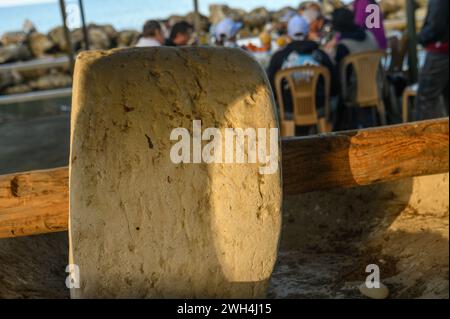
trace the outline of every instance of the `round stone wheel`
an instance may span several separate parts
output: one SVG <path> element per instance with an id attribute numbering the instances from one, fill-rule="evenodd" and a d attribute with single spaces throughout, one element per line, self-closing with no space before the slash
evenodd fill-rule
<path id="1" fill-rule="evenodd" d="M 264 72 L 255 60 L 243 51 L 236 49 L 198 48 L 148 48 L 86 52 L 80 54 L 76 62 L 73 96 L 70 177 L 70 263 L 79 269 L 79 287 L 71 290 L 71 298 L 260 298 L 265 296 L 276 259 L 281 227 L 281 205 L 282 201 L 281 166 L 273 173 L 261 174 L 262 162 L 251 163 L 249 147 L 244 149 L 246 163 L 174 163 L 170 153 L 177 141 L 171 140 L 173 129 L 184 128 L 193 134 L 193 121 L 201 121 L 202 128 L 217 128 L 223 131 L 228 128 L 278 129 L 278 124 L 273 96 Z M 268 151 L 280 153 L 278 137 L 275 149 L 267 147 Z M 265 141 L 258 135 L 258 146 Z"/>

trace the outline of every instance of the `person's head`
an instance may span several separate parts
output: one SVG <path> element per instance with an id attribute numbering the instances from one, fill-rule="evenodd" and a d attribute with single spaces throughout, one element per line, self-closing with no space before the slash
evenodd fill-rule
<path id="1" fill-rule="evenodd" d="M 294 41 L 302 41 L 307 39 L 308 38 L 309 30 L 309 25 L 305 18 L 299 15 L 296 15 L 289 21 L 288 26 L 288 34 L 290 38 Z"/>
<path id="2" fill-rule="evenodd" d="M 321 14 L 322 12 L 322 6 L 319 2 L 313 1 L 304 1 L 299 5 L 298 12 L 301 16 L 307 10 L 312 10 L 319 11 Z"/>
<path id="3" fill-rule="evenodd" d="M 358 28 L 357 27 L 357 26 L 354 21 L 355 21 L 355 17 L 354 12 L 346 8 L 339 8 L 333 12 L 333 17 L 332 21 L 333 27 L 334 30 L 341 33 L 346 32 L 351 32 Z"/>
<path id="4" fill-rule="evenodd" d="M 170 40 L 176 44 L 178 46 L 183 46 L 188 45 L 191 39 L 193 31 L 193 26 L 184 20 L 173 25 L 170 35 Z"/>
<path id="5" fill-rule="evenodd" d="M 156 40 L 162 44 L 164 43 L 164 38 L 162 30 L 162 28 L 159 22 L 154 20 L 151 20 L 146 22 L 143 28 L 143 37 L 146 38 L 152 38 Z"/>
<path id="6" fill-rule="evenodd" d="M 215 36 L 218 43 L 223 45 L 227 42 L 236 42 L 237 38 L 237 36 L 243 25 L 243 24 L 239 22 L 235 22 L 233 19 L 229 18 L 225 18 L 218 24 L 217 25 L 215 29 Z"/>
<path id="7" fill-rule="evenodd" d="M 319 34 L 321 31 L 325 23 L 325 19 L 323 15 L 322 14 L 322 7 L 317 3 L 311 3 L 304 11 L 302 16 L 306 19 L 309 24 L 310 28 L 310 33 L 309 35 L 311 40 L 318 40 L 319 38 Z"/>
<path id="8" fill-rule="evenodd" d="M 320 5 L 316 3 L 312 3 L 303 11 L 302 16 L 309 22 L 307 23 L 312 23 L 321 18 L 322 16 L 322 9 Z"/>

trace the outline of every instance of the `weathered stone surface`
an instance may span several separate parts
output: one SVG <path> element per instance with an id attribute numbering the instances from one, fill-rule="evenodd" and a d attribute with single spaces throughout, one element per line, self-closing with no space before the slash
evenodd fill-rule
<path id="1" fill-rule="evenodd" d="M 217 24 L 221 21 L 227 17 L 229 17 L 235 20 L 243 20 L 246 14 L 247 13 L 243 10 L 237 9 L 233 9 L 225 5 L 210 5 L 209 9 L 210 13 L 210 18 L 209 16 L 210 21 L 213 25 Z"/>
<path id="2" fill-rule="evenodd" d="M 0 39 L 0 43 L 5 46 L 13 44 L 20 44 L 24 42 L 25 42 L 27 37 L 25 33 L 21 31 L 16 31 L 18 32 L 10 32 L 4 33 Z"/>
<path id="3" fill-rule="evenodd" d="M 176 142 L 169 141 L 172 130 L 181 127 L 192 129 L 193 119 L 202 120 L 202 128 L 277 128 L 272 94 L 264 72 L 252 58 L 241 50 L 202 48 L 173 49 L 165 47 L 81 53 L 76 64 L 72 120 L 70 229 L 71 243 L 70 262 L 80 267 L 81 289 L 72 289 L 73 298 L 137 298 L 264 297 L 276 259 L 281 222 L 281 200 L 280 171 L 272 175 L 259 175 L 260 164 L 174 164 L 170 157 L 171 148 Z"/>
<path id="4" fill-rule="evenodd" d="M 174 25 L 176 23 L 181 21 L 185 21 L 189 23 L 194 26 L 195 26 L 195 14 L 196 13 L 192 12 L 185 16 L 174 15 L 170 17 L 169 18 L 169 23 L 170 25 Z M 200 15 L 200 26 L 202 31 L 208 31 L 210 26 L 209 18 L 203 15 Z"/>
<path id="5" fill-rule="evenodd" d="M 381 8 L 386 18 L 391 19 L 396 19 L 404 17 L 406 17 L 406 9 L 407 1 L 399 0 L 381 0 L 380 5 Z M 428 4 L 428 0 L 415 0 L 417 5 L 418 9 L 422 8 L 426 8 Z"/>
<path id="6" fill-rule="evenodd" d="M 28 70 L 20 71 L 19 73 L 26 83 L 27 82 L 31 80 L 35 80 L 35 79 L 43 76 L 47 74 L 49 74 L 49 70 L 45 69 L 36 69 L 32 70 Z"/>
<path id="7" fill-rule="evenodd" d="M 56 27 L 49 32 L 48 35 L 51 40 L 57 47 L 59 52 L 67 52 L 68 48 L 64 29 L 63 27 Z M 84 37 L 81 29 L 76 29 L 70 33 L 73 50 L 77 51 L 81 48 L 81 44 L 84 39 Z"/>
<path id="8" fill-rule="evenodd" d="M 57 88 L 70 87 L 72 83 L 72 79 L 70 75 L 57 72 L 53 72 L 55 73 L 48 74 L 41 77 L 36 80 L 30 82 L 29 84 L 32 89 L 37 90 L 44 90 L 53 89 Z"/>
<path id="9" fill-rule="evenodd" d="M 20 85 L 15 85 L 7 88 L 2 91 L 2 94 L 10 95 L 11 94 L 20 94 L 27 93 L 32 91 L 32 89 L 29 85 L 25 84 L 18 84 Z"/>
<path id="10" fill-rule="evenodd" d="M 35 32 L 31 34 L 30 33 L 28 40 L 30 49 L 32 53 L 35 57 L 41 57 L 52 51 L 54 49 L 55 45 L 50 39 L 49 37 L 41 33 Z"/>
<path id="11" fill-rule="evenodd" d="M 118 33 L 117 44 L 119 48 L 128 47 L 134 46 L 138 41 L 140 34 L 139 32 L 132 30 L 126 30 Z"/>
<path id="12" fill-rule="evenodd" d="M 0 47 L 0 64 L 3 63 L 17 61 L 22 60 L 26 60 L 31 58 L 31 53 L 27 46 L 25 45 L 16 45 L 13 44 L 2 47 Z"/>
<path id="13" fill-rule="evenodd" d="M 112 41 L 113 41 L 117 38 L 118 34 L 118 33 L 114 27 L 112 25 L 108 24 L 106 25 L 100 25 L 94 26 L 99 29 L 100 29 L 107 34 L 108 38 Z"/>
<path id="14" fill-rule="evenodd" d="M 90 49 L 95 50 L 105 50 L 111 48 L 111 40 L 108 36 L 108 35 L 103 29 L 95 27 L 91 27 L 88 31 L 89 36 L 90 48 Z"/>
<path id="15" fill-rule="evenodd" d="M 67 51 L 68 48 L 67 43 L 65 36 L 64 29 L 63 27 L 57 27 L 53 29 L 48 33 L 48 36 L 54 44 L 56 44 L 59 50 L 65 52 L 63 51 Z"/>
<path id="16" fill-rule="evenodd" d="M 297 10 L 292 7 L 285 7 L 277 11 L 272 13 L 272 19 L 276 22 L 280 22 L 280 21 L 287 13 L 292 11 L 296 11 Z"/>
<path id="17" fill-rule="evenodd" d="M 19 73 L 15 71 L 9 71 L 7 72 L 0 72 L 0 90 L 9 86 L 15 85 L 19 84 L 23 82 L 23 78 L 20 73 Z"/>
<path id="18" fill-rule="evenodd" d="M 271 18 L 271 14 L 270 13 L 266 8 L 262 7 L 253 10 L 247 14 L 246 14 L 244 18 L 244 22 L 246 26 L 252 29 L 258 29 L 262 30 L 266 24 L 266 23 L 270 22 Z"/>
<path id="19" fill-rule="evenodd" d="M 344 5 L 341 0 L 324 0 L 323 3 L 323 10 L 326 15 L 331 15 L 334 10 L 343 6 Z"/>
<path id="20" fill-rule="evenodd" d="M 361 285 L 360 285 L 359 289 L 361 294 L 369 298 L 378 300 L 387 299 L 389 296 L 389 290 L 387 286 L 382 283 L 380 283 L 380 287 L 378 288 L 368 288 L 366 284 L 365 283 Z"/>

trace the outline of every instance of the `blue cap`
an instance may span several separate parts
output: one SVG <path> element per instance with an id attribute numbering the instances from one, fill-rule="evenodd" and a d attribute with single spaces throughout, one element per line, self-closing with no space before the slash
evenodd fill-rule
<path id="1" fill-rule="evenodd" d="M 308 36 L 309 32 L 309 25 L 306 19 L 299 15 L 296 15 L 289 21 L 288 26 L 288 36 L 294 40 L 302 40 L 306 38 Z"/>
<path id="2" fill-rule="evenodd" d="M 243 24 L 239 22 L 235 22 L 232 18 L 226 18 L 220 22 L 216 27 L 215 30 L 215 34 L 217 39 L 221 39 L 224 35 L 226 39 L 230 39 L 237 35 L 237 34 L 241 29 L 243 26 Z"/>

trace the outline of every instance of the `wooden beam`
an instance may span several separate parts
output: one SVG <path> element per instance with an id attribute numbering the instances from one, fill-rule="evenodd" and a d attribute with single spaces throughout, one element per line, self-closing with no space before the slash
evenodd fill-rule
<path id="1" fill-rule="evenodd" d="M 325 135 L 302 138 L 295 138 L 283 141 L 283 162 L 284 194 L 289 195 L 336 188 L 360 186 L 392 181 L 409 177 L 430 175 L 448 172 L 449 168 L 449 118 L 352 132 L 336 133 Z"/>
<path id="2" fill-rule="evenodd" d="M 0 176 L 0 238 L 16 237 L 56 232 L 67 230 L 68 226 L 68 205 L 69 201 L 68 190 L 68 169 L 66 168 L 52 170 L 13 174 L 12 175 Z"/>
<path id="3" fill-rule="evenodd" d="M 283 156 L 284 195 L 291 195 L 344 187 L 352 187 L 392 181 L 409 177 L 447 173 L 449 169 L 449 119 L 441 119 L 397 126 L 300 138 L 285 139 L 282 144 Z M 68 168 L 58 169 L 0 176 L 0 238 L 24 236 L 63 231 L 68 228 Z"/>

